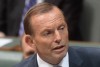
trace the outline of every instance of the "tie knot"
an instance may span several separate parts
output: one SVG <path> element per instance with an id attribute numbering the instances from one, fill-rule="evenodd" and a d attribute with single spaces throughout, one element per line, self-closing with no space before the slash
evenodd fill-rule
<path id="1" fill-rule="evenodd" d="M 57 65 L 53 65 L 53 67 L 62 67 L 58 65 Z"/>

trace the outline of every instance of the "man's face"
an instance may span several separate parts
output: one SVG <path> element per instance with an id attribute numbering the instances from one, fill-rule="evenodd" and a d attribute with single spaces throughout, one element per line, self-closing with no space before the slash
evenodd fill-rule
<path id="1" fill-rule="evenodd" d="M 33 37 L 33 41 L 36 47 L 37 52 L 42 59 L 47 62 L 54 64 L 56 64 L 61 61 L 64 56 L 66 55 L 68 48 L 68 34 L 67 25 L 61 12 L 56 8 L 54 8 L 54 9 L 47 13 L 40 15 L 32 16 L 31 19 L 32 29 L 34 29 L 35 36 Z"/>

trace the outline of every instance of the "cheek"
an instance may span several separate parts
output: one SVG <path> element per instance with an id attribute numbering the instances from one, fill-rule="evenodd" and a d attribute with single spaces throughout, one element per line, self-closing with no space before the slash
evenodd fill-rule
<path id="1" fill-rule="evenodd" d="M 62 36 L 64 39 L 68 39 L 68 32 L 69 31 L 65 30 L 62 35 Z"/>
<path id="2" fill-rule="evenodd" d="M 65 37 L 68 39 L 68 32 L 67 30 Z"/>
<path id="3" fill-rule="evenodd" d="M 50 49 L 52 43 L 50 39 L 41 39 L 41 40 L 36 42 L 36 46 L 37 48 L 42 50 L 46 50 Z"/>
<path id="4" fill-rule="evenodd" d="M 36 45 L 36 49 L 40 52 L 45 53 L 49 53 L 51 51 L 52 47 L 53 39 L 55 38 L 45 38 L 40 36 L 36 38 L 35 39 Z"/>
<path id="5" fill-rule="evenodd" d="M 44 56 L 46 55 L 47 56 L 51 55 L 52 51 L 51 53 L 51 44 L 49 43 L 48 45 L 48 40 L 45 42 L 39 42 L 37 45 L 37 53 L 38 51 L 39 55 Z"/>

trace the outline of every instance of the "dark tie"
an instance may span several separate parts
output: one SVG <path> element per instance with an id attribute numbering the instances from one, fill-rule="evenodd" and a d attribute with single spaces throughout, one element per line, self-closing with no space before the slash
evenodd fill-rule
<path id="1" fill-rule="evenodd" d="M 25 0 L 26 2 L 25 1 L 25 6 L 23 11 L 21 23 L 20 24 L 19 33 L 20 37 L 24 32 L 24 28 L 23 24 L 24 16 L 31 6 L 35 5 L 36 4 L 36 0 Z"/>

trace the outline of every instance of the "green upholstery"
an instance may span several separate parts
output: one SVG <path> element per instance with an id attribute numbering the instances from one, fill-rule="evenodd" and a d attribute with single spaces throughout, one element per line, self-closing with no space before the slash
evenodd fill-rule
<path id="1" fill-rule="evenodd" d="M 22 60 L 22 53 L 21 52 L 17 52 L 7 51 L 0 51 L 0 67 L 12 67 Z"/>

